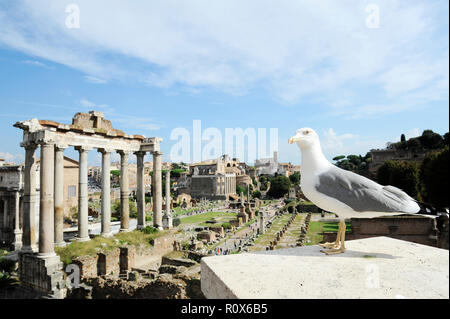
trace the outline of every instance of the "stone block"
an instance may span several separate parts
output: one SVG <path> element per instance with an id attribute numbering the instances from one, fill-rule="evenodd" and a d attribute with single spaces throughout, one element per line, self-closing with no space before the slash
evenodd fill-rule
<path id="1" fill-rule="evenodd" d="M 129 271 L 135 266 L 136 262 L 136 251 L 135 247 L 131 246 L 126 246 L 128 247 L 120 247 L 120 262 L 119 260 L 120 268 L 120 273 L 125 273 Z"/>
<path id="2" fill-rule="evenodd" d="M 119 260 L 120 252 L 120 248 L 119 250 L 118 248 L 111 251 L 98 253 L 97 269 L 98 275 L 105 275 L 118 274 L 120 271 Z"/>
<path id="3" fill-rule="evenodd" d="M 74 259 L 73 259 L 72 263 L 78 266 L 80 270 L 80 275 L 81 279 L 92 278 L 97 276 L 98 274 L 97 266 L 98 262 L 98 256 L 96 255 L 94 256 L 81 256 Z"/>
<path id="4" fill-rule="evenodd" d="M 393 299 L 397 298 L 420 299 L 449 299 L 449 254 L 447 250 L 437 248 L 385 237 L 346 241 L 347 252 L 336 255 L 325 255 L 319 251 L 324 248 L 317 246 L 308 246 L 234 255 L 203 257 L 201 263 L 201 290 L 207 298 L 230 299 L 375 299 Z M 264 265 L 254 272 L 254 264 Z"/>
<path id="5" fill-rule="evenodd" d="M 19 267 L 18 272 L 20 281 L 23 286 L 30 289 L 44 297 L 56 298 L 60 299 L 64 299 L 67 291 L 62 270 L 63 264 L 60 260 L 59 256 L 56 255 L 51 257 L 42 258 L 36 254 L 20 253 L 19 256 Z"/>

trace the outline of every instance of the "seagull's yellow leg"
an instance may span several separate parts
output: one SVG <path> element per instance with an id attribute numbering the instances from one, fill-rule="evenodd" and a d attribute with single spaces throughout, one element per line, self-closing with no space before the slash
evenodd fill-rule
<path id="1" fill-rule="evenodd" d="M 341 222 L 339 222 L 339 226 L 338 231 L 336 236 L 336 240 L 335 242 L 331 242 L 320 244 L 318 245 L 320 246 L 328 249 L 333 248 L 338 248 L 340 243 L 341 237 L 341 233 L 342 231 L 341 226 Z"/>
<path id="2" fill-rule="evenodd" d="M 346 226 L 345 221 L 344 219 L 340 221 L 340 227 L 338 228 L 342 228 L 341 235 L 341 245 L 339 248 L 326 250 L 323 250 L 321 251 L 328 255 L 331 254 L 337 254 L 344 253 L 346 249 L 345 248 L 345 240 Z"/>

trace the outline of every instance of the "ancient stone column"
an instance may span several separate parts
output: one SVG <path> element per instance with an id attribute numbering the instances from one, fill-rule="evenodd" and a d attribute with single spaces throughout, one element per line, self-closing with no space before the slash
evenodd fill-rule
<path id="1" fill-rule="evenodd" d="M 17 251 L 21 249 L 22 247 L 22 231 L 20 228 L 20 194 L 18 190 L 16 193 L 15 191 L 15 215 L 14 236 L 14 250 Z"/>
<path id="2" fill-rule="evenodd" d="M 64 212 L 64 150 L 67 146 L 55 145 L 54 183 L 54 232 L 55 246 L 60 247 L 65 245 L 63 234 Z"/>
<path id="3" fill-rule="evenodd" d="M 156 151 L 152 153 L 153 155 L 153 223 L 154 227 L 163 230 L 162 223 L 162 184 L 161 167 L 162 165 L 161 160 L 162 152 Z"/>
<path id="4" fill-rule="evenodd" d="M 265 227 L 264 212 L 262 211 L 260 211 L 260 223 L 259 228 L 260 234 L 264 234 L 265 232 Z"/>
<path id="5" fill-rule="evenodd" d="M 24 185 L 24 201 L 23 224 L 23 242 L 22 251 L 29 252 L 37 251 L 36 238 L 36 183 L 36 164 L 35 157 L 37 145 L 32 143 L 23 145 L 25 149 Z"/>
<path id="6" fill-rule="evenodd" d="M 147 152 L 136 152 L 135 154 L 137 157 L 137 229 L 141 229 L 145 228 L 146 223 L 145 208 L 145 197 L 144 174 L 144 157 Z"/>
<path id="7" fill-rule="evenodd" d="M 76 147 L 79 153 L 79 178 L 78 201 L 78 241 L 89 241 L 88 220 L 88 153 L 90 149 L 83 147 Z"/>
<path id="8" fill-rule="evenodd" d="M 8 223 L 7 219 L 8 213 L 8 200 L 6 197 L 3 201 L 4 206 L 3 209 L 3 228 L 6 230 L 8 227 Z M 2 235 L 0 238 L 4 237 L 3 238 L 3 240 L 7 240 L 6 233 L 6 231 L 2 231 Z"/>
<path id="9" fill-rule="evenodd" d="M 167 170 L 165 176 L 165 190 L 166 204 L 166 208 L 165 213 L 163 219 L 163 228 L 166 229 L 170 229 L 173 227 L 172 218 L 170 210 L 171 197 L 170 194 L 170 170 Z"/>
<path id="10" fill-rule="evenodd" d="M 129 152 L 117 151 L 121 155 L 121 160 L 120 191 L 121 195 L 120 202 L 121 222 L 121 226 L 120 231 L 123 232 L 129 231 L 129 190 L 128 167 L 128 162 Z"/>
<path id="11" fill-rule="evenodd" d="M 111 215 L 110 180 L 110 161 L 111 163 L 110 155 L 111 151 L 104 149 L 97 150 L 102 153 L 102 180 L 101 203 L 101 236 L 106 237 L 112 236 L 111 227 Z"/>
<path id="12" fill-rule="evenodd" d="M 40 204 L 39 227 L 39 257 L 50 257 L 55 256 L 54 247 L 54 168 L 54 153 L 55 145 L 47 142 L 41 145 L 40 177 Z"/>

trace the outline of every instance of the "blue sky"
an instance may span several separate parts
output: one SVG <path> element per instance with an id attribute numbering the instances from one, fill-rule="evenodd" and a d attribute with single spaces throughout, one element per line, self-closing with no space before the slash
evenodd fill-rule
<path id="1" fill-rule="evenodd" d="M 163 137 L 164 160 L 170 160 L 168 154 L 175 141 L 169 140 L 173 128 L 183 127 L 192 132 L 193 120 L 201 119 L 203 128 L 216 127 L 224 134 L 226 128 L 278 128 L 280 160 L 300 164 L 300 152 L 295 146 L 286 144 L 297 128 L 310 127 L 318 132 L 327 158 L 342 154 L 364 154 L 371 149 L 383 147 L 387 141 L 397 141 L 403 132 L 409 137 L 418 135 L 426 128 L 442 134 L 449 130 L 448 117 L 449 66 L 448 1 L 346 1 L 321 0 L 275 1 L 149 1 L 27 0 L 4 1 L 0 1 L 0 124 L 2 136 L 0 156 L 12 161 L 21 162 L 24 151 L 20 147 L 21 131 L 11 126 L 16 122 L 34 117 L 68 123 L 77 111 L 102 110 L 115 127 L 128 133 Z M 66 22 L 72 12 L 65 12 L 69 3 L 79 7 L 80 28 L 68 28 Z M 368 27 L 367 20 L 373 11 L 366 11 L 368 4 L 375 4 L 379 10 L 379 24 L 377 28 Z M 99 157 L 91 151 L 90 162 L 96 164 Z M 66 155 L 76 158 L 74 150 L 67 150 Z"/>

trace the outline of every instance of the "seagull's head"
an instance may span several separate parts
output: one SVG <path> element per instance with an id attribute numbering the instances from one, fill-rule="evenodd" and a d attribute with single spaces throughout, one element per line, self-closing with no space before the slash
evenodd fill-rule
<path id="1" fill-rule="evenodd" d="M 311 146 L 319 144 L 319 138 L 317 134 L 313 129 L 309 128 L 302 128 L 297 130 L 294 136 L 289 139 L 289 144 L 297 143 L 300 149 L 305 149 L 311 147 Z"/>

